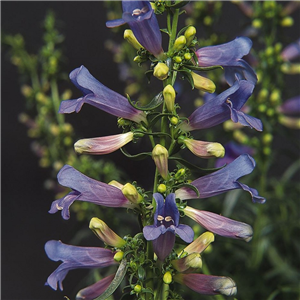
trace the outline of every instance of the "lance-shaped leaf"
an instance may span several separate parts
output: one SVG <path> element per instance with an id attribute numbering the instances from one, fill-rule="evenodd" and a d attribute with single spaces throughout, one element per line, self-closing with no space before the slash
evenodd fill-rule
<path id="1" fill-rule="evenodd" d="M 72 189 L 72 191 L 64 197 L 54 201 L 51 206 L 49 213 L 55 213 L 61 210 L 62 216 L 65 220 L 70 218 L 70 213 L 69 208 L 75 200 L 84 201 L 89 202 L 108 207 L 117 207 L 134 208 L 134 205 L 125 197 L 120 189 L 113 186 L 98 181 L 90 178 L 81 173 L 69 165 L 65 165 L 60 171 L 57 176 L 59 183 L 64 186 L 68 187 Z"/>
<path id="2" fill-rule="evenodd" d="M 200 198 L 206 198 L 221 194 L 230 190 L 243 188 L 242 189 L 250 193 L 253 202 L 262 203 L 266 201 L 263 197 L 259 196 L 257 190 L 253 189 L 244 184 L 237 181 L 239 178 L 252 172 L 255 166 L 255 161 L 251 156 L 247 154 L 241 155 L 231 163 L 219 170 L 210 174 L 201 177 L 190 183 L 197 188 L 200 193 Z M 197 198 L 196 193 L 192 190 L 185 187 L 175 190 L 176 197 L 182 200 L 187 199 L 192 199 Z"/>
<path id="3" fill-rule="evenodd" d="M 59 110 L 60 113 L 71 113 L 75 111 L 78 113 L 81 109 L 83 104 L 86 103 L 98 108 L 106 112 L 115 116 L 120 117 L 131 120 L 138 123 L 142 121 L 146 123 L 146 116 L 144 112 L 138 110 L 131 106 L 127 99 L 119 94 L 113 91 L 102 84 L 91 75 L 87 68 L 83 66 L 74 70 L 70 74 L 70 78 L 73 84 L 79 89 L 80 89 L 84 96 L 77 99 L 70 100 L 66 100 L 62 101 Z"/>

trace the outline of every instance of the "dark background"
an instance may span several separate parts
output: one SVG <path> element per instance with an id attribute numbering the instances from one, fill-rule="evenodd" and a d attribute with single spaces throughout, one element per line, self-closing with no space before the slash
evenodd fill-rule
<path id="1" fill-rule="evenodd" d="M 20 92 L 20 84 L 17 68 L 10 63 L 9 56 L 2 51 L 1 80 L 1 119 L 2 197 L 1 201 L 2 211 L 1 225 L 2 233 L 1 238 L 2 300 L 11 299 L 63 299 L 64 295 L 73 295 L 75 289 L 80 280 L 81 272 L 76 270 L 69 273 L 64 282 L 64 292 L 57 292 L 48 287 L 44 286 L 45 281 L 58 264 L 49 260 L 44 252 L 44 243 L 51 239 L 59 239 L 67 243 L 71 238 L 76 226 L 76 221 L 72 218 L 68 221 L 64 221 L 59 214 L 53 215 L 47 214 L 53 200 L 53 193 L 44 189 L 43 185 L 49 174 L 49 170 L 40 168 L 36 157 L 30 149 L 31 140 L 27 136 L 27 129 L 18 120 L 18 114 L 24 111 L 25 106 L 24 99 Z M 27 50 L 33 53 L 38 50 L 42 42 L 42 22 L 48 9 L 53 9 L 60 23 L 60 30 L 65 35 L 64 52 L 67 58 L 64 71 L 69 72 L 83 64 L 88 68 L 91 73 L 105 85 L 118 92 L 123 94 L 124 85 L 118 79 L 118 70 L 112 59 L 112 54 L 105 49 L 104 42 L 107 38 L 112 37 L 111 31 L 105 27 L 106 17 L 102 2 L 5 2 L 1 1 L 1 20 L 3 32 L 13 34 L 20 33 L 25 37 Z M 76 133 L 82 137 L 90 137 L 113 134 L 117 132 L 116 119 L 92 107 L 86 105 L 79 114 L 72 114 L 67 118 L 75 127 Z M 122 156 L 119 151 L 108 156 L 113 160 L 133 178 L 138 178 L 141 186 L 146 185 L 148 177 L 152 178 L 153 163 L 149 162 L 141 168 L 138 162 L 130 162 Z M 232 38 L 237 31 L 238 22 L 227 20 L 224 21 L 224 31 Z M 74 95 L 80 95 L 71 83 L 65 88 L 70 88 L 74 91 Z M 230 10 L 230 15 L 234 16 L 235 12 Z M 138 177 L 133 176 L 137 171 Z"/>

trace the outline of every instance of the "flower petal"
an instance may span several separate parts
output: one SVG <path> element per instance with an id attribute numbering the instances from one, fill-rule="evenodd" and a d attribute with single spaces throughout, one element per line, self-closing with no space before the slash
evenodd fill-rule
<path id="1" fill-rule="evenodd" d="M 118 263 L 114 261 L 114 254 L 111 250 L 103 248 L 89 247 L 79 247 L 65 244 L 60 241 L 50 240 L 45 245 L 45 249 L 46 253 L 51 260 L 56 261 L 62 260 L 62 262 L 56 270 L 49 276 L 47 280 L 47 284 L 53 289 L 57 290 L 57 284 L 59 284 L 60 290 L 63 290 L 62 282 L 69 271 L 73 269 L 82 268 L 93 268 L 109 266 Z"/>
<path id="2" fill-rule="evenodd" d="M 194 237 L 194 233 L 193 229 L 189 226 L 187 225 L 181 224 L 175 229 L 175 233 L 178 234 L 181 239 L 187 243 L 191 243 L 192 242 Z"/>
<path id="3" fill-rule="evenodd" d="M 175 234 L 172 232 L 168 231 L 164 234 L 160 235 L 157 239 L 153 240 L 153 247 L 154 251 L 159 259 L 162 261 L 170 254 L 174 246 L 175 240 Z"/>
<path id="4" fill-rule="evenodd" d="M 154 240 L 158 238 L 162 233 L 161 226 L 157 227 L 154 225 L 148 225 L 150 226 L 145 226 L 143 229 L 143 233 L 146 240 Z"/>

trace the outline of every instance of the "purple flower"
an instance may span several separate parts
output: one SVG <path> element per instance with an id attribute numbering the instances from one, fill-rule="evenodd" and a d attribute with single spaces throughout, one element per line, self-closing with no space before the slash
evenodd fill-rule
<path id="1" fill-rule="evenodd" d="M 254 155 L 254 149 L 245 145 L 237 144 L 234 142 L 230 142 L 224 145 L 225 151 L 225 156 L 216 160 L 215 167 L 218 168 L 224 165 L 224 164 L 228 164 L 235 160 L 237 157 L 245 153 L 249 154 L 250 155 Z"/>
<path id="2" fill-rule="evenodd" d="M 289 99 L 284 102 L 279 108 L 279 112 L 286 115 L 299 115 L 300 113 L 300 96 L 296 96 L 294 97 Z"/>
<path id="3" fill-rule="evenodd" d="M 281 54 L 281 58 L 282 57 L 284 61 L 290 61 L 300 56 L 300 38 L 295 42 L 290 44 L 284 48 Z"/>
<path id="4" fill-rule="evenodd" d="M 154 12 L 149 1 L 122 1 L 123 13 L 121 19 L 113 20 L 106 22 L 106 26 L 110 28 L 116 27 L 128 23 L 134 35 L 140 44 L 151 53 L 158 58 L 163 52 L 162 46 L 162 37 L 158 23 Z"/>
<path id="5" fill-rule="evenodd" d="M 69 208 L 73 202 L 77 200 L 81 201 L 85 201 L 108 207 L 120 207 L 133 208 L 134 206 L 123 194 L 121 190 L 115 187 L 98 181 L 90 178 L 84 175 L 69 165 L 65 165 L 60 171 L 57 176 L 58 182 L 62 185 L 70 188 L 73 190 L 68 194 L 60 199 L 53 201 L 49 213 L 53 214 L 60 210 L 63 218 L 68 220 L 70 217 L 70 213 Z"/>
<path id="6" fill-rule="evenodd" d="M 225 78 L 229 85 L 233 85 L 235 81 L 244 79 L 249 81 L 254 84 L 256 84 L 257 80 L 256 74 L 248 63 L 241 58 L 249 53 L 252 46 L 252 42 L 249 38 L 245 37 L 239 37 L 234 40 L 230 42 L 224 44 L 212 46 L 201 48 L 196 51 L 199 66 L 203 67 L 207 67 L 211 66 L 220 65 L 225 68 Z"/>
<path id="7" fill-rule="evenodd" d="M 83 104 L 87 103 L 115 116 L 120 117 L 131 120 L 138 123 L 142 121 L 146 123 L 146 116 L 144 112 L 138 110 L 131 106 L 127 99 L 119 94 L 113 91 L 106 87 L 97 80 L 89 73 L 88 69 L 82 66 L 74 70 L 70 74 L 70 78 L 73 83 L 77 88 L 81 90 L 84 96 L 77 99 L 69 100 L 62 101 L 59 109 L 59 113 L 71 113 L 75 111 L 78 113 L 81 109 Z"/>
<path id="8" fill-rule="evenodd" d="M 217 214 L 211 212 L 198 210 L 188 206 L 186 206 L 183 211 L 184 211 L 185 215 L 189 217 L 195 221 L 208 230 L 218 235 L 230 238 L 239 239 L 243 239 L 248 242 L 252 239 L 253 231 L 250 225 L 245 223 L 236 221 Z"/>
<path id="9" fill-rule="evenodd" d="M 60 241 L 50 240 L 45 245 L 45 250 L 47 255 L 51 260 L 56 261 L 63 261 L 54 272 L 48 277 L 46 285 L 49 285 L 52 289 L 57 290 L 59 284 L 60 291 L 64 289 L 62 283 L 66 276 L 69 271 L 74 269 L 85 268 L 98 268 L 113 265 L 118 263 L 114 259 L 114 254 L 111 250 L 103 248 L 91 247 L 81 247 L 69 245 L 65 244 Z M 97 283 L 96 289 L 92 286 L 93 291 L 98 297 L 102 289 L 110 284 L 106 278 L 101 281 Z M 113 275 L 108 278 L 113 280 Z M 86 299 L 95 299 L 93 298 L 83 298 Z"/>
<path id="10" fill-rule="evenodd" d="M 143 228 L 143 232 L 146 240 L 153 240 L 153 245 L 154 251 L 157 255 L 160 260 L 164 260 L 168 256 L 172 250 L 175 242 L 175 234 L 178 234 L 181 239 L 190 244 L 193 241 L 194 233 L 191 227 L 185 225 L 179 224 L 179 212 L 175 200 L 175 194 L 173 193 L 168 195 L 165 200 L 161 194 L 155 193 L 153 196 L 156 202 L 156 210 L 154 216 L 154 224 Z"/>
<path id="11" fill-rule="evenodd" d="M 203 129 L 212 127 L 217 125 L 230 119 L 235 123 L 239 123 L 244 126 L 248 126 L 262 132 L 262 122 L 258 119 L 244 113 L 241 109 L 251 95 L 255 85 L 248 81 L 242 80 L 234 83 L 232 87 L 229 88 L 214 98 L 208 101 L 194 111 L 188 119 L 190 120 L 181 124 L 180 128 L 185 131 L 191 131 L 197 129 Z"/>
<path id="12" fill-rule="evenodd" d="M 257 190 L 249 187 L 246 185 L 237 181 L 239 178 L 252 172 L 255 166 L 255 162 L 253 158 L 247 154 L 243 154 L 236 159 L 225 167 L 219 170 L 208 175 L 203 176 L 191 182 L 191 185 L 195 186 L 198 190 L 200 194 L 199 198 L 206 198 L 211 197 L 235 189 L 242 189 L 250 193 L 253 202 L 258 203 L 263 203 L 266 201 L 264 197 L 259 196 Z M 193 199 L 197 198 L 196 192 L 186 187 L 184 187 L 175 191 L 176 197 L 182 200 L 187 199 Z"/>
<path id="13" fill-rule="evenodd" d="M 178 273 L 173 277 L 175 281 L 188 287 L 198 293 L 208 295 L 213 295 L 222 294 L 228 296 L 232 296 L 236 294 L 237 290 L 235 282 L 231 278 L 227 277 L 215 276 L 200 274 L 188 274 Z"/>

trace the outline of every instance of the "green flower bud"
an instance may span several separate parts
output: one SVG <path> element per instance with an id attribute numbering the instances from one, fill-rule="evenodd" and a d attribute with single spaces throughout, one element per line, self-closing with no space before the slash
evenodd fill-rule
<path id="1" fill-rule="evenodd" d="M 186 45 L 189 46 L 194 38 L 196 33 L 196 28 L 193 26 L 189 26 L 186 30 L 184 34 L 184 35 L 186 39 Z"/>
<path id="2" fill-rule="evenodd" d="M 139 293 L 140 293 L 142 289 L 141 285 L 138 285 L 138 284 L 134 286 L 134 292 L 138 294 Z"/>
<path id="3" fill-rule="evenodd" d="M 295 117 L 291 117 L 283 116 L 283 115 L 279 117 L 279 122 L 283 125 L 289 128 L 294 129 L 300 129 L 300 118 Z"/>
<path id="4" fill-rule="evenodd" d="M 268 133 L 266 134 L 264 134 L 263 139 L 263 143 L 266 144 L 270 144 L 272 142 L 273 138 L 272 134 Z"/>
<path id="5" fill-rule="evenodd" d="M 252 25 L 253 27 L 258 29 L 261 28 L 263 23 L 262 22 L 260 19 L 255 19 L 252 21 Z"/>
<path id="6" fill-rule="evenodd" d="M 133 185 L 129 183 L 128 183 L 124 185 L 122 189 L 122 192 L 127 199 L 131 202 L 135 204 L 136 204 L 140 203 L 143 199 L 143 197 L 141 196 Z"/>
<path id="7" fill-rule="evenodd" d="M 168 76 L 169 69 L 167 65 L 163 63 L 158 63 L 154 68 L 154 70 L 153 75 L 160 80 L 165 80 Z"/>
<path id="8" fill-rule="evenodd" d="M 206 232 L 205 232 L 196 239 L 183 250 L 185 252 L 189 254 L 194 253 L 202 253 L 213 241 L 214 243 L 214 234 L 208 231 Z"/>
<path id="9" fill-rule="evenodd" d="M 33 89 L 28 85 L 22 85 L 21 89 L 21 93 L 26 97 L 30 97 L 32 95 Z"/>
<path id="10" fill-rule="evenodd" d="M 162 177 L 166 180 L 168 177 L 168 151 L 166 148 L 159 144 L 157 144 L 153 149 L 152 153 L 152 157 L 159 172 Z"/>
<path id="11" fill-rule="evenodd" d="M 124 252 L 122 251 L 118 251 L 114 256 L 114 260 L 118 262 L 120 262 L 122 260 L 124 256 Z"/>
<path id="12" fill-rule="evenodd" d="M 172 281 L 172 276 L 171 272 L 168 271 L 164 274 L 163 278 L 163 282 L 167 284 L 170 284 Z"/>
<path id="13" fill-rule="evenodd" d="M 170 121 L 173 126 L 174 124 L 174 126 L 178 124 L 179 121 L 177 117 L 173 116 L 174 117 L 171 117 Z"/>
<path id="14" fill-rule="evenodd" d="M 178 170 L 175 175 L 175 179 L 177 180 L 184 176 L 186 172 L 186 170 L 182 168 Z"/>
<path id="15" fill-rule="evenodd" d="M 120 189 L 123 190 L 121 189 L 125 186 L 124 185 L 120 183 L 115 180 L 113 180 L 108 183 L 108 184 L 118 188 L 119 189 Z"/>
<path id="16" fill-rule="evenodd" d="M 183 62 L 182 61 L 181 57 L 180 56 L 177 56 L 173 57 L 174 62 L 179 63 Z"/>
<path id="17" fill-rule="evenodd" d="M 163 91 L 163 95 L 164 99 L 167 109 L 169 112 L 173 112 L 174 108 L 175 99 L 176 95 L 176 93 L 172 85 L 168 84 L 164 89 Z"/>
<path id="18" fill-rule="evenodd" d="M 188 61 L 192 58 L 192 57 L 191 53 L 188 53 L 188 52 L 184 54 L 184 59 Z"/>
<path id="19" fill-rule="evenodd" d="M 157 189 L 158 192 L 163 194 L 164 193 L 166 192 L 166 185 L 164 184 L 159 184 L 158 188 Z"/>
<path id="20" fill-rule="evenodd" d="M 193 72 L 191 72 L 191 73 L 194 83 L 195 88 L 199 89 L 200 90 L 205 92 L 214 93 L 216 88 L 214 82 L 207 78 Z"/>
<path id="21" fill-rule="evenodd" d="M 173 52 L 177 52 L 183 49 L 186 44 L 186 39 L 184 35 L 182 35 L 176 39 L 173 46 Z"/>
<path id="22" fill-rule="evenodd" d="M 138 41 L 134 35 L 132 31 L 133 30 L 127 29 L 124 32 L 124 39 L 130 44 L 137 50 L 142 49 L 140 48 L 144 48 L 143 47 Z"/>

